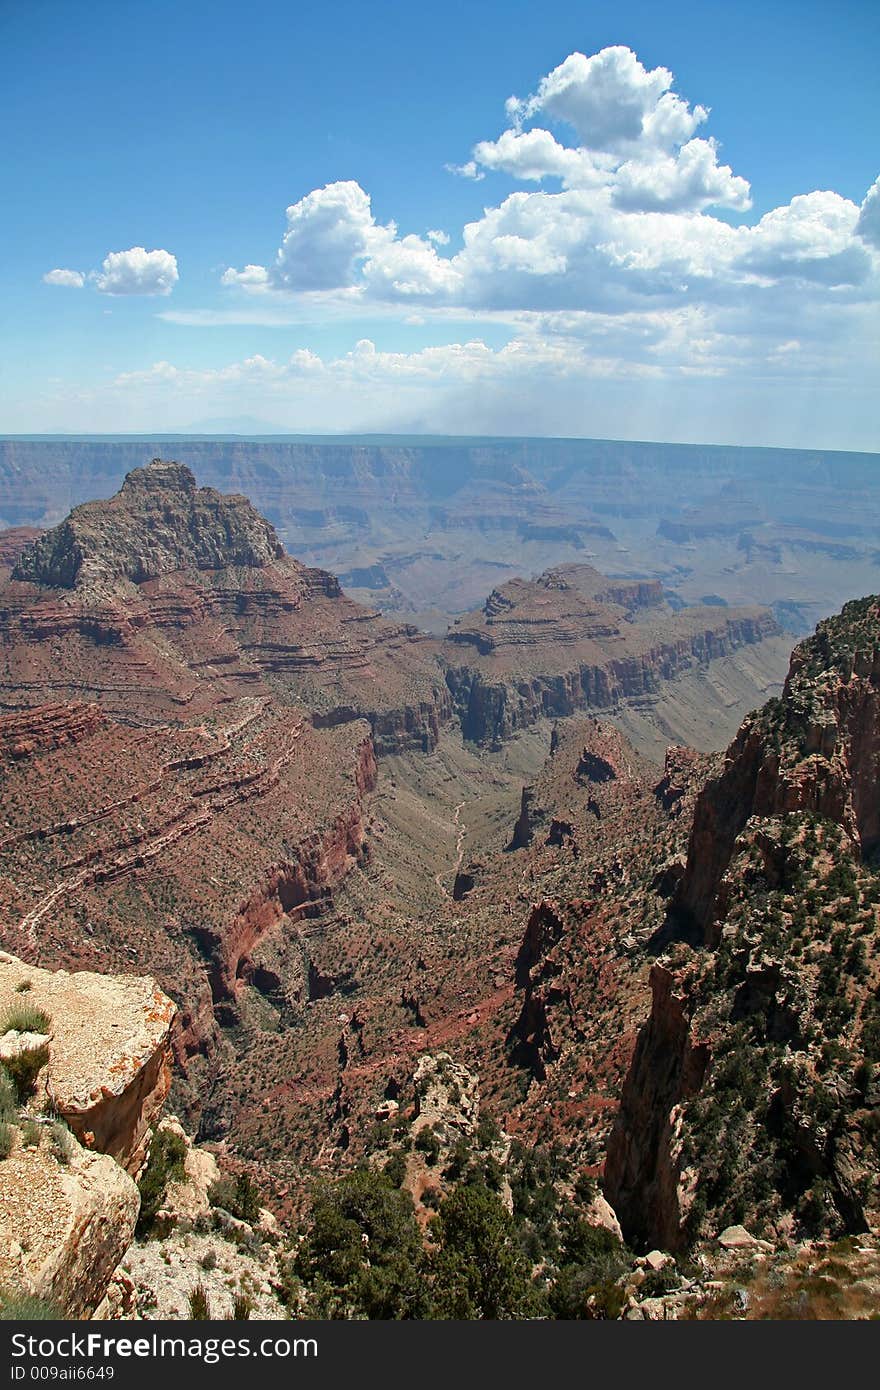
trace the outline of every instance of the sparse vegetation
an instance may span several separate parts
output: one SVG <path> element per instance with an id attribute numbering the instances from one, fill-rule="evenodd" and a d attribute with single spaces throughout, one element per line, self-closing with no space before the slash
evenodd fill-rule
<path id="1" fill-rule="evenodd" d="M 33 1092 L 38 1075 L 49 1059 L 48 1044 L 25 1050 L 16 1055 L 4 1058 L 0 1069 L 5 1069 L 15 1088 L 19 1103 L 24 1103 L 28 1096 Z"/>
<path id="2" fill-rule="evenodd" d="M 136 1232 L 142 1236 L 148 1233 L 163 1200 L 169 1181 L 182 1179 L 184 1175 L 184 1165 L 186 1146 L 182 1138 L 170 1130 L 158 1129 L 152 1133 L 148 1161 L 138 1183 L 141 1199 L 141 1205 Z"/>
<path id="3" fill-rule="evenodd" d="M 245 1291 L 239 1291 L 234 1297 L 230 1320 L 237 1321 L 244 1321 L 249 1320 L 254 1309 L 254 1302 L 252 1297 Z"/>
<path id="4" fill-rule="evenodd" d="M 42 1126 L 34 1120 L 25 1120 L 21 1127 L 22 1143 L 25 1147 L 31 1148 L 40 1146 L 42 1135 Z"/>
<path id="5" fill-rule="evenodd" d="M 52 1125 L 50 1131 L 50 1142 L 52 1151 L 58 1162 L 65 1166 L 69 1164 L 76 1150 L 76 1141 L 68 1126 L 62 1121 L 55 1121 Z"/>
<path id="6" fill-rule="evenodd" d="M 51 1300 L 43 1299 L 19 1290 L 0 1289 L 0 1320 L 11 1321 L 59 1320 L 64 1316 L 61 1308 Z"/>
<path id="7" fill-rule="evenodd" d="M 211 1205 L 224 1210 L 237 1219 L 253 1224 L 258 1218 L 261 1205 L 261 1198 L 259 1190 L 254 1182 L 246 1173 L 242 1172 L 235 1177 L 222 1177 L 211 1186 L 208 1194 Z"/>
<path id="8" fill-rule="evenodd" d="M 8 1121 L 14 1118 L 16 1114 L 16 1095 L 12 1081 L 5 1069 L 0 1065 L 0 1120 Z"/>
<path id="9" fill-rule="evenodd" d="M 211 1320 L 211 1313 L 208 1292 L 200 1279 L 189 1292 L 188 1299 L 190 1318 L 194 1321 L 202 1321 Z"/>
<path id="10" fill-rule="evenodd" d="M 20 1033 L 33 1033 L 47 1035 L 51 1030 L 51 1016 L 36 1005 L 24 1001 L 8 1007 L 0 1016 L 0 1036 L 14 1030 Z"/>

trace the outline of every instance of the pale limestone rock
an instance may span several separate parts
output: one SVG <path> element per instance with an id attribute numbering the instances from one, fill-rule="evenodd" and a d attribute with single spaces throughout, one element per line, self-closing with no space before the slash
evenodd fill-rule
<path id="1" fill-rule="evenodd" d="M 28 1000 L 47 1012 L 52 1020 L 49 1063 L 45 1075 L 45 1092 L 51 1103 L 86 1147 L 111 1155 L 131 1173 L 138 1173 L 145 1156 L 148 1131 L 160 1113 L 171 1082 L 169 1034 L 176 1007 L 149 976 L 104 976 L 89 972 L 48 971 L 27 964 L 0 951 L 0 1011 L 21 1000 L 15 986 L 29 981 Z"/>
<path id="2" fill-rule="evenodd" d="M 260 1234 L 266 1238 L 273 1240 L 278 1238 L 281 1232 L 280 1224 L 274 1214 L 269 1210 L 265 1208 L 260 1208 L 258 1214 L 257 1229 Z"/>
<path id="3" fill-rule="evenodd" d="M 717 1238 L 719 1243 L 724 1249 L 731 1250 L 749 1249 L 758 1248 L 760 1243 L 741 1225 L 732 1225 L 723 1230 Z"/>
<path id="4" fill-rule="evenodd" d="M 25 1147 L 19 1142 L 0 1167 L 0 1285 L 19 1287 L 59 1305 L 65 1318 L 88 1318 L 103 1299 L 112 1276 L 133 1237 L 140 1201 L 135 1183 L 112 1158 L 85 1150 L 71 1138 L 68 1142 L 69 1162 L 59 1163 L 46 1136 L 38 1147 Z"/>
<path id="5" fill-rule="evenodd" d="M 479 1111 L 479 1090 L 477 1077 L 463 1065 L 457 1062 L 446 1052 L 425 1053 L 419 1058 L 413 1077 L 416 1099 L 417 1114 L 412 1126 L 413 1135 L 431 1125 L 438 1124 L 461 1135 L 471 1136 L 476 1128 Z"/>
<path id="6" fill-rule="evenodd" d="M 587 1218 L 590 1224 L 602 1227 L 610 1232 L 622 1241 L 622 1231 L 617 1217 L 611 1205 L 601 1194 L 597 1194 L 592 1200 L 588 1209 Z"/>
<path id="7" fill-rule="evenodd" d="M 655 1272 L 662 1271 L 674 1262 L 671 1256 L 659 1250 L 653 1250 L 644 1257 L 644 1263 L 647 1268 Z"/>
<path id="8" fill-rule="evenodd" d="M 213 1154 L 194 1145 L 175 1116 L 165 1116 L 157 1127 L 161 1131 L 173 1133 L 182 1140 L 186 1147 L 183 1178 L 168 1182 L 160 1211 L 156 1214 L 158 1223 L 172 1225 L 181 1220 L 192 1221 L 212 1210 L 209 1195 L 210 1188 L 220 1177 L 219 1167 Z"/>
<path id="9" fill-rule="evenodd" d="M 32 1032 L 19 1032 L 13 1029 L 0 1036 L 0 1061 L 15 1059 L 27 1053 L 33 1053 L 47 1047 L 50 1041 L 50 1035 Z"/>

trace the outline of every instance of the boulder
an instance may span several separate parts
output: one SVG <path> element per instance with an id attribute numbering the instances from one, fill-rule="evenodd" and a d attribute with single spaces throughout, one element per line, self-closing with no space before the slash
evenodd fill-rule
<path id="1" fill-rule="evenodd" d="M 89 1152 L 68 1135 L 64 1161 L 60 1161 L 46 1137 L 39 1146 L 25 1147 L 19 1142 L 0 1166 L 0 1286 L 22 1290 L 57 1304 L 66 1319 L 89 1318 L 105 1297 L 112 1276 L 133 1238 L 140 1202 L 137 1187 L 129 1175 L 109 1156 Z"/>
<path id="2" fill-rule="evenodd" d="M 761 1243 L 741 1225 L 732 1225 L 723 1230 L 717 1238 L 719 1244 L 726 1250 L 757 1249 Z"/>
<path id="3" fill-rule="evenodd" d="M 186 1148 L 183 1164 L 185 1173 L 182 1178 L 169 1181 L 156 1220 L 161 1225 L 170 1227 L 181 1221 L 193 1221 L 211 1211 L 209 1195 L 210 1187 L 220 1179 L 220 1171 L 213 1153 L 194 1145 L 175 1116 L 165 1116 L 158 1126 L 160 1132 L 172 1133 L 182 1140 Z"/>
<path id="4" fill-rule="evenodd" d="M 644 1265 L 650 1270 L 656 1272 L 662 1271 L 670 1265 L 675 1264 L 673 1258 L 666 1253 L 658 1250 L 653 1250 L 644 1257 Z"/>

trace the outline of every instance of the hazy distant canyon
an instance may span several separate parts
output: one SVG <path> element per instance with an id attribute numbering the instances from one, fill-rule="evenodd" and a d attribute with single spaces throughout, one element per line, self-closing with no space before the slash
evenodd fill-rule
<path id="1" fill-rule="evenodd" d="M 441 634 L 451 617 L 477 607 L 492 590 L 515 576 L 529 577 L 563 563 L 589 563 L 610 577 L 659 579 L 673 608 L 707 601 L 735 605 L 768 604 L 785 631 L 799 636 L 852 595 L 876 590 L 880 552 L 880 496 L 877 455 L 587 440 L 372 437 L 332 438 L 21 438 L 0 440 L 0 527 L 50 527 L 85 499 L 112 496 L 127 472 L 157 453 L 190 465 L 200 484 L 245 494 L 275 526 L 290 553 L 339 575 L 347 592 L 361 601 Z"/>

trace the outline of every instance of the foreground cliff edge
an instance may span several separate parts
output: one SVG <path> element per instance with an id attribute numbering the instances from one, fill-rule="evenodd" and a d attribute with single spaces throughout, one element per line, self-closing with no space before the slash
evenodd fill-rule
<path id="1" fill-rule="evenodd" d="M 119 1263 L 133 1240 L 141 1200 L 134 1180 L 145 1164 L 151 1126 L 157 1122 L 171 1083 L 170 1031 L 176 1007 L 149 976 L 108 977 L 87 972 L 48 972 L 0 952 L 0 1079 L 4 1080 L 0 1188 L 0 1288 L 46 1301 L 65 1317 L 89 1317 L 100 1307 Z"/>

